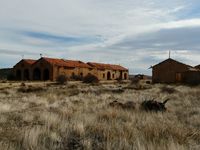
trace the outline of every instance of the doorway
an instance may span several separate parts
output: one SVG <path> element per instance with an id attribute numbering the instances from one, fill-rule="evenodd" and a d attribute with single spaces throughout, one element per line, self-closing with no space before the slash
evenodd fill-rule
<path id="1" fill-rule="evenodd" d="M 50 74 L 48 69 L 45 69 L 43 73 L 43 80 L 46 81 L 50 79 Z"/>
<path id="2" fill-rule="evenodd" d="M 30 80 L 29 74 L 29 70 L 27 69 L 25 69 L 24 72 L 24 80 Z"/>
<path id="3" fill-rule="evenodd" d="M 33 80 L 41 80 L 41 72 L 39 68 L 35 68 L 33 72 Z"/>
<path id="4" fill-rule="evenodd" d="M 17 70 L 16 73 L 16 78 L 17 80 L 21 80 L 22 79 L 21 74 L 22 76 L 21 71 L 22 70 Z"/>
<path id="5" fill-rule="evenodd" d="M 107 74 L 107 80 L 111 80 L 111 73 L 109 71 Z"/>

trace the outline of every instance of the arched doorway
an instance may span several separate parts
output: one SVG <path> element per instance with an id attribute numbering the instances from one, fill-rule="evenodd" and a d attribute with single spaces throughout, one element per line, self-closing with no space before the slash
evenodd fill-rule
<path id="1" fill-rule="evenodd" d="M 50 79 L 50 74 L 48 69 L 45 69 L 43 73 L 43 80 L 46 81 Z"/>
<path id="2" fill-rule="evenodd" d="M 127 80 L 127 73 L 124 74 L 124 79 Z"/>
<path id="3" fill-rule="evenodd" d="M 29 71 L 30 70 L 26 69 L 24 71 L 24 80 L 30 80 Z"/>
<path id="4" fill-rule="evenodd" d="M 107 72 L 107 80 L 111 80 L 111 73 L 109 72 Z"/>
<path id="5" fill-rule="evenodd" d="M 35 68 L 33 72 L 33 80 L 41 80 L 41 72 L 39 68 Z"/>
<path id="6" fill-rule="evenodd" d="M 16 73 L 16 78 L 17 80 L 21 80 L 22 79 L 21 74 L 22 76 L 21 71 L 22 70 L 17 70 Z"/>

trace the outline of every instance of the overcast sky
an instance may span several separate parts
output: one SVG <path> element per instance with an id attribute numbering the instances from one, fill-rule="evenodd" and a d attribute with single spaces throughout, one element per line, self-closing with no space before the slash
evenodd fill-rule
<path id="1" fill-rule="evenodd" d="M 11 67 L 24 56 L 24 58 L 32 58 L 36 59 L 40 57 L 40 53 L 47 57 L 53 57 L 86 61 L 93 61 L 120 64 L 130 69 L 130 73 L 140 73 L 151 74 L 150 66 L 168 58 L 168 51 L 171 50 L 171 57 L 178 60 L 191 65 L 195 65 L 200 64 L 200 0 L 167 0 L 163 1 L 159 0 L 0 0 L 0 68 L 7 67 Z"/>

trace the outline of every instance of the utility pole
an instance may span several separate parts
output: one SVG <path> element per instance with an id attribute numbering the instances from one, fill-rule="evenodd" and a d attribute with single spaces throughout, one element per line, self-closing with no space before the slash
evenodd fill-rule
<path id="1" fill-rule="evenodd" d="M 171 58 L 171 51 L 169 51 L 169 58 Z"/>

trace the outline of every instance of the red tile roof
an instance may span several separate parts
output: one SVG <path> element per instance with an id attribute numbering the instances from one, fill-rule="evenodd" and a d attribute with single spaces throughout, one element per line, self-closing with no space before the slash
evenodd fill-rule
<path id="1" fill-rule="evenodd" d="M 29 59 L 24 59 L 22 60 L 31 65 L 35 63 L 36 61 L 37 60 Z"/>
<path id="2" fill-rule="evenodd" d="M 89 68 L 93 68 L 91 66 L 81 61 L 71 60 L 64 60 L 67 66 L 72 67 L 76 67 Z"/>
<path id="3" fill-rule="evenodd" d="M 103 69 L 116 70 L 127 71 L 128 69 L 123 67 L 119 65 L 108 64 L 98 63 L 92 62 L 88 62 L 88 66 L 89 65 L 93 67 L 96 67 L 98 69 Z"/>
<path id="4" fill-rule="evenodd" d="M 64 60 L 60 59 L 52 58 L 42 57 L 42 59 L 43 59 L 49 63 L 53 65 L 62 66 L 66 66 L 66 62 Z"/>
<path id="5" fill-rule="evenodd" d="M 161 65 L 167 62 L 174 62 L 182 65 L 188 68 L 188 70 L 191 68 L 195 68 L 191 66 L 183 63 L 170 58 L 167 59 L 151 67 L 152 68 L 156 67 L 157 66 Z"/>
<path id="6" fill-rule="evenodd" d="M 17 64 L 16 63 L 14 67 L 17 66 L 17 65 L 25 62 L 26 63 L 29 65 L 31 65 L 35 63 L 36 61 L 37 60 L 29 59 L 24 59 L 20 60 Z"/>
<path id="7" fill-rule="evenodd" d="M 85 63 L 81 61 L 71 60 L 57 59 L 53 58 L 49 58 L 43 57 L 44 61 L 45 60 L 51 64 L 64 67 L 75 67 L 88 68 L 92 68 L 92 67 Z"/>

